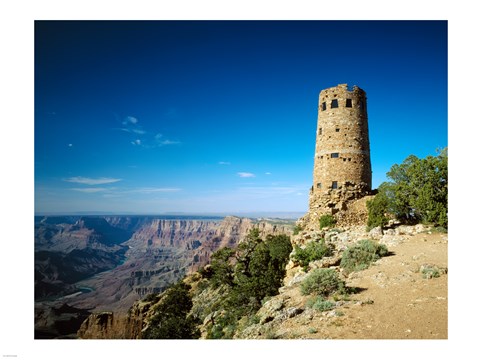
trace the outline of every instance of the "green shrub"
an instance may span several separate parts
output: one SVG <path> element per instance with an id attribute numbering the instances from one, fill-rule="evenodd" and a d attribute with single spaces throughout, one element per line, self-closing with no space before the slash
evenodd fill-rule
<path id="1" fill-rule="evenodd" d="M 365 269 L 369 267 L 371 263 L 388 254 L 388 250 L 385 245 L 375 242 L 371 240 L 362 240 L 353 246 L 348 248 L 343 252 L 341 261 L 340 266 L 348 272 L 357 271 Z"/>
<path id="2" fill-rule="evenodd" d="M 448 231 L 445 227 L 439 226 L 435 227 L 434 227 L 429 231 L 433 232 L 438 233 L 448 233 Z"/>
<path id="3" fill-rule="evenodd" d="M 301 226 L 297 225 L 295 225 L 293 229 L 293 235 L 297 235 L 299 232 L 303 230 L 303 228 Z"/>
<path id="4" fill-rule="evenodd" d="M 332 309 L 335 307 L 335 303 L 332 302 L 325 299 L 321 296 L 317 296 L 317 297 L 312 298 L 307 301 L 306 306 L 315 310 L 322 311 L 327 311 Z"/>
<path id="5" fill-rule="evenodd" d="M 144 297 L 143 301 L 148 302 L 155 302 L 159 299 L 160 295 L 159 293 L 151 293 Z"/>
<path id="6" fill-rule="evenodd" d="M 181 281 L 168 288 L 161 296 L 160 303 L 156 308 L 154 314 L 150 320 L 148 326 L 141 336 L 146 339 L 188 339 L 199 338 L 200 332 L 197 328 L 197 324 L 194 318 L 188 314 L 192 306 L 192 301 L 189 292 L 190 286 Z"/>
<path id="7" fill-rule="evenodd" d="M 322 215 L 319 220 L 320 226 L 321 229 L 325 227 L 331 227 L 335 225 L 336 224 L 336 220 L 335 219 L 332 215 L 328 214 L 324 214 L 326 215 Z"/>
<path id="8" fill-rule="evenodd" d="M 319 260 L 326 256 L 332 255 L 332 248 L 326 245 L 324 239 L 321 239 L 319 242 L 313 241 L 307 244 L 305 248 L 303 249 L 297 245 L 295 247 L 295 251 L 292 256 L 292 260 L 299 263 L 305 270 L 308 266 L 311 261 Z"/>
<path id="9" fill-rule="evenodd" d="M 429 264 L 425 264 L 421 266 L 420 270 L 422 274 L 423 278 L 428 279 L 439 277 L 440 277 L 440 275 L 444 274 L 448 271 L 444 268 L 439 268 L 438 266 Z"/>
<path id="10" fill-rule="evenodd" d="M 440 273 L 438 268 L 434 267 L 424 267 L 421 272 L 423 276 L 423 278 L 428 279 L 433 278 L 440 277 Z"/>
<path id="11" fill-rule="evenodd" d="M 300 285 L 302 295 L 316 294 L 322 296 L 328 296 L 334 293 L 345 293 L 345 283 L 338 277 L 338 273 L 332 269 L 315 269 L 306 277 Z"/>
<path id="12" fill-rule="evenodd" d="M 207 331 L 207 339 L 232 339 L 238 324 L 237 314 L 233 312 L 223 312 L 220 316 L 215 317 L 215 321 Z"/>
<path id="13" fill-rule="evenodd" d="M 202 292 L 206 289 L 209 288 L 210 283 L 209 282 L 209 281 L 205 279 L 201 279 L 197 284 L 197 286 L 195 292 L 195 296 L 196 296 Z"/>

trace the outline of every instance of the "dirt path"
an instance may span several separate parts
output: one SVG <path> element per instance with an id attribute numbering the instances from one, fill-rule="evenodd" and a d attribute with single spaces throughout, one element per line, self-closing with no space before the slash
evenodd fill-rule
<path id="1" fill-rule="evenodd" d="M 425 264 L 434 265 L 442 271 L 448 268 L 448 235 L 436 233 L 431 234 L 424 233 L 411 236 L 404 236 L 404 241 L 396 245 L 387 245 L 393 254 L 378 261 L 368 269 L 350 275 L 346 286 L 357 287 L 364 290 L 352 296 L 350 301 L 328 312 L 310 311 L 283 324 L 278 333 L 283 333 L 283 338 L 340 339 L 448 339 L 448 273 L 442 273 L 439 277 L 424 278 L 421 269 Z"/>

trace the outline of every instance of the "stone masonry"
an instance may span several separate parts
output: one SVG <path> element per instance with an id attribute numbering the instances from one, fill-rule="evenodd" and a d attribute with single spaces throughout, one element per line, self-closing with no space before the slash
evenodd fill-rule
<path id="1" fill-rule="evenodd" d="M 372 175 L 370 157 L 366 93 L 357 86 L 350 87 L 345 83 L 340 85 L 322 90 L 319 96 L 318 117 L 313 175 L 313 185 L 310 191 L 309 210 L 305 220 L 309 223 L 316 222 L 321 215 L 326 214 L 337 215 L 337 218 L 342 218 L 341 213 L 346 211 L 351 203 L 371 193 Z"/>

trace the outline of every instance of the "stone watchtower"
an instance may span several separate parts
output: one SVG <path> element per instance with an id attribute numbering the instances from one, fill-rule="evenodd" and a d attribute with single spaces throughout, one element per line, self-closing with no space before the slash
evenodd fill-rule
<path id="1" fill-rule="evenodd" d="M 318 122 L 316 133 L 316 143 L 313 176 L 313 184 L 310 194 L 310 215 L 316 214 L 316 217 L 326 213 L 333 214 L 346 209 L 348 202 L 363 197 L 371 192 L 372 177 L 368 126 L 366 92 L 355 85 L 352 89 L 346 84 L 341 84 L 337 86 L 322 90 L 319 95 Z"/>

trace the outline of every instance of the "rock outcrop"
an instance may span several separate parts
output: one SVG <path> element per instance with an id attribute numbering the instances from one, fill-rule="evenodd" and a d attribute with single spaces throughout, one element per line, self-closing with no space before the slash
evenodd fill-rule
<path id="1" fill-rule="evenodd" d="M 117 315 L 112 312 L 101 312 L 92 314 L 82 323 L 77 333 L 77 337 L 84 339 L 139 339 L 141 331 L 142 321 L 135 318 L 133 313 L 126 315 Z"/>

